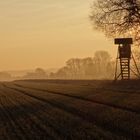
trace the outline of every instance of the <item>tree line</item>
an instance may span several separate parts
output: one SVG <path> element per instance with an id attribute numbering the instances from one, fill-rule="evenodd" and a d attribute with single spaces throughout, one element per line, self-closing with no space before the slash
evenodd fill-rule
<path id="1" fill-rule="evenodd" d="M 56 70 L 54 71 L 56 72 L 49 72 L 46 70 L 42 68 L 37 68 L 33 71 L 32 72 L 28 72 L 24 75 L 19 77 L 15 77 L 9 73 L 7 72 L 0 72 L 0 81 L 9 80 L 28 79 L 114 79 L 114 74 L 116 61 L 115 58 L 111 58 L 110 54 L 106 51 L 105 51 L 101 50 L 103 51 L 98 51 L 92 56 L 94 57 L 78 58 L 72 58 L 66 61 L 65 66 L 62 67 Z M 140 51 L 135 51 L 137 52 L 134 52 L 137 64 L 139 69 L 140 69 Z M 132 68 L 134 64 L 132 62 Z"/>
<path id="2" fill-rule="evenodd" d="M 58 70 L 56 73 L 51 73 L 49 76 L 49 78 L 64 79 L 112 79 L 114 75 L 114 59 L 113 61 L 109 53 L 105 51 L 96 51 L 93 57 L 81 58 L 72 58 L 66 61 L 66 65 Z"/>

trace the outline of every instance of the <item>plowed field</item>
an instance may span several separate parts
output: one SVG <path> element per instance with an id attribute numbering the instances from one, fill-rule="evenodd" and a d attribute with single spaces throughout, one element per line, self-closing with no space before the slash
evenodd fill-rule
<path id="1" fill-rule="evenodd" d="M 115 84 L 110 81 L 87 81 L 43 80 L 27 80 L 25 81 L 3 82 L 0 83 L 0 140 L 140 140 L 140 82 L 136 81 Z"/>

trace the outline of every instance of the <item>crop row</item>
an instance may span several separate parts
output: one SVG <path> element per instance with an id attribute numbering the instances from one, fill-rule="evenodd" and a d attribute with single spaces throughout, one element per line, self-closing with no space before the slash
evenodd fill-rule
<path id="1" fill-rule="evenodd" d="M 51 105 L 60 109 L 62 109 L 66 112 L 70 113 L 76 116 L 80 117 L 85 120 L 96 125 L 101 127 L 106 130 L 111 131 L 109 132 L 114 133 L 117 135 L 123 135 L 127 137 L 128 136 L 132 138 L 139 138 L 140 136 L 140 131 L 139 133 L 140 127 L 140 115 L 127 110 L 124 110 L 119 108 L 115 108 L 108 105 L 95 103 L 83 100 L 78 100 L 80 99 L 65 96 L 53 94 L 50 92 L 39 91 L 31 89 L 27 89 L 22 87 L 18 87 L 13 84 L 10 84 L 6 86 L 12 89 L 10 90 L 14 90 L 23 94 L 27 96 L 29 96 L 38 100 L 49 103 Z"/>
<path id="2" fill-rule="evenodd" d="M 78 116 L 73 115 L 73 113 L 71 113 L 65 110 L 53 105 L 28 95 L 15 90 L 3 87 L 0 87 L 1 90 L 0 95 L 0 105 L 3 111 L 2 115 L 4 116 L 0 118 L 4 118 L 3 122 L 8 124 L 8 131 L 6 128 L 5 133 L 0 132 L 6 137 L 6 133 L 9 137 L 4 139 L 7 139 L 40 139 L 77 139 L 92 139 L 90 138 L 99 139 L 114 139 L 112 138 L 120 139 L 121 137 L 116 136 L 109 132 L 89 122 Z M 4 124 L 3 126 L 3 130 L 5 128 Z"/>

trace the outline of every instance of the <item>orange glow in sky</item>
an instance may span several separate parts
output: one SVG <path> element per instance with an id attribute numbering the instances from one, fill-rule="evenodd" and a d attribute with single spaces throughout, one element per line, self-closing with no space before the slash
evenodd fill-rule
<path id="1" fill-rule="evenodd" d="M 66 60 L 70 58 L 80 57 L 88 57 L 93 56 L 96 50 L 106 50 L 113 55 L 115 54 L 114 46 L 113 45 L 113 41 L 110 41 L 101 33 L 93 30 L 93 28 L 89 19 L 90 11 L 90 7 L 93 0 L 30 0 L 2 0 L 0 3 L 0 70 L 30 69 L 38 67 L 47 68 L 54 68 L 63 66 Z"/>

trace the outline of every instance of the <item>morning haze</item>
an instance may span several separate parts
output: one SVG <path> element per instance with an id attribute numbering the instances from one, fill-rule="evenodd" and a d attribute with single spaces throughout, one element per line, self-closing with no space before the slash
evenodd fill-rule
<path id="1" fill-rule="evenodd" d="M 135 50 L 136 59 L 132 56 L 131 45 L 134 46 L 140 42 L 140 0 L 0 0 L 0 140 L 140 140 L 140 61 L 140 49 Z M 129 36 L 130 32 L 135 38 Z M 118 57 L 116 58 L 118 48 Z M 114 42 L 114 36 L 116 37 Z M 122 36 L 126 38 L 120 38 Z"/>
<path id="2" fill-rule="evenodd" d="M 36 67 L 51 68 L 62 67 L 69 58 L 77 57 L 82 58 L 90 56 L 92 57 L 95 51 L 100 50 L 108 50 L 113 56 L 115 51 L 112 45 L 113 43 L 105 38 L 103 34 L 93 30 L 93 28 L 89 19 L 90 8 L 92 1 L 88 0 L 79 0 L 77 1 L 73 0 L 69 1 L 63 0 L 56 1 L 58 0 L 8 0 L 4 1 L 0 1 L 0 38 L 0 70 L 11 70 L 32 69 Z"/>

